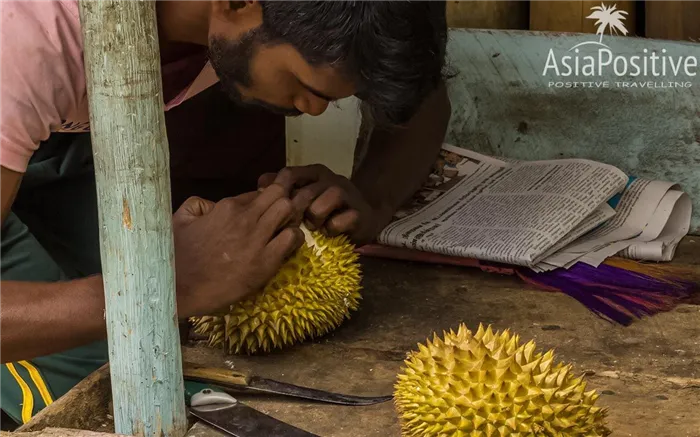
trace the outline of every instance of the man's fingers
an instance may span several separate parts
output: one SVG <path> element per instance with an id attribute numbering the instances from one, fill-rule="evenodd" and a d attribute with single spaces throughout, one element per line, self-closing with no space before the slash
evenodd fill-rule
<path id="1" fill-rule="evenodd" d="M 350 209 L 334 216 L 329 220 L 326 223 L 324 227 L 326 229 L 328 236 L 336 236 L 340 234 L 350 234 L 355 231 L 358 227 L 360 219 L 360 214 L 358 210 Z"/>
<path id="2" fill-rule="evenodd" d="M 334 212 L 341 209 L 345 206 L 347 201 L 345 192 L 342 188 L 335 186 L 331 186 L 324 191 L 321 195 L 316 198 L 307 210 L 306 218 L 311 222 L 314 227 L 318 228 L 322 227 L 327 218 Z"/>
<path id="3" fill-rule="evenodd" d="M 275 180 L 277 176 L 277 173 L 266 173 L 259 177 L 258 182 L 258 188 L 265 188 L 272 184 Z"/>
<path id="4" fill-rule="evenodd" d="M 264 250 L 264 260 L 270 263 L 269 267 L 275 270 L 279 269 L 279 266 L 297 250 L 305 241 L 303 231 L 297 227 L 287 227 L 281 231 L 278 235 L 269 242 Z"/>
<path id="5" fill-rule="evenodd" d="M 264 244 L 266 244 L 274 235 L 277 231 L 289 222 L 293 215 L 293 209 L 291 201 L 287 198 L 279 198 L 276 202 L 272 204 L 268 210 L 263 213 L 259 220 L 255 229 L 256 238 Z"/>
<path id="6" fill-rule="evenodd" d="M 241 194 L 235 197 L 236 202 L 240 205 L 244 206 L 248 205 L 258 197 L 260 193 L 257 191 L 252 191 L 254 192 L 249 192 Z"/>
<path id="7" fill-rule="evenodd" d="M 300 219 L 303 219 L 305 213 L 317 197 L 321 195 L 328 187 L 328 183 L 324 182 L 316 182 L 299 189 L 292 197 L 292 203 L 294 208 Z"/>
<path id="8" fill-rule="evenodd" d="M 281 170 L 277 175 L 274 182 L 283 186 L 291 191 L 296 186 L 306 185 L 320 180 L 322 176 L 330 171 L 324 166 L 315 164 L 313 165 L 294 167 L 288 167 Z"/>
<path id="9" fill-rule="evenodd" d="M 311 229 L 320 229 L 331 215 L 347 206 L 347 195 L 343 189 L 332 185 L 333 178 L 327 177 L 334 174 L 323 165 L 309 165 L 307 166 L 289 167 L 285 168 L 275 175 L 274 180 L 270 181 L 272 174 L 265 174 L 260 177 L 258 182 L 260 187 L 267 187 L 262 190 L 270 189 L 276 185 L 283 187 L 287 194 L 292 193 L 292 203 L 296 214 L 290 221 L 295 224 L 306 218 L 306 221 Z M 270 205 L 269 201 L 276 201 L 271 196 L 266 203 L 262 197 L 255 200 L 255 204 L 260 203 L 262 209 Z"/>
<path id="10" fill-rule="evenodd" d="M 255 217 L 255 219 L 259 219 L 278 199 L 289 197 L 289 190 L 285 189 L 285 187 L 275 183 L 255 193 L 258 195 L 252 201 L 249 206 L 252 213 Z"/>

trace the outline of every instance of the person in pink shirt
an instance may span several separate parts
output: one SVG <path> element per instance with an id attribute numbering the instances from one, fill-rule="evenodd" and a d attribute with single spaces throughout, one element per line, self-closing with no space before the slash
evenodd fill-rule
<path id="1" fill-rule="evenodd" d="M 444 1 L 310 1 L 306 2 L 222 1 L 164 1 L 156 3 L 163 79 L 163 96 L 174 165 L 190 175 L 196 161 L 204 173 L 217 168 L 231 185 L 213 177 L 208 190 L 188 179 L 173 179 L 175 245 L 179 319 L 212 313 L 261 290 L 285 260 L 304 240 L 298 225 L 303 220 L 331 235 L 346 233 L 359 245 L 372 241 L 397 210 L 422 185 L 440 149 L 451 113 L 445 85 L 447 31 Z M 0 160 L 2 197 L 1 394 L 1 409 L 18 424 L 26 421 L 108 360 L 94 181 L 80 19 L 77 0 L 35 1 L 0 1 Z M 265 161 L 264 153 L 280 157 L 285 143 L 265 137 L 265 127 L 254 123 L 246 129 L 246 120 L 322 114 L 332 102 L 353 95 L 361 100 L 368 149 L 350 179 L 317 165 L 285 168 L 278 158 L 263 173 L 249 174 L 264 167 L 246 166 L 247 160 Z M 236 107 L 220 113 L 214 103 L 218 92 Z M 251 129 L 259 140 L 247 141 Z"/>

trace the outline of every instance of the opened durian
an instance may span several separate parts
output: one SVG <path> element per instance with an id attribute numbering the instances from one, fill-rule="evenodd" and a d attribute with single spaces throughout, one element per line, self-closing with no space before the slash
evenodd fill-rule
<path id="1" fill-rule="evenodd" d="M 607 411 L 594 405 L 599 396 L 594 390 L 585 391 L 586 384 L 581 377 L 573 377 L 570 365 L 554 364 L 554 352 L 535 353 L 535 345 L 532 341 L 520 346 L 518 336 L 511 336 L 507 330 L 500 334 L 480 325 L 474 336 L 463 324 L 456 332 L 444 333 L 444 341 L 435 335 L 433 340 L 418 346 L 419 350 L 409 354 L 395 386 L 395 402 L 404 436 L 439 437 L 475 437 L 484 436 L 503 437 L 546 436 L 550 437 L 605 436 L 610 434 L 604 423 Z"/>
<path id="2" fill-rule="evenodd" d="M 231 306 L 226 315 L 215 315 L 191 319 L 195 333 L 208 337 L 208 344 L 213 347 L 221 347 L 230 354 L 265 352 L 323 335 L 334 329 L 359 306 L 361 275 L 358 257 L 353 245 L 346 236 L 327 237 L 317 231 L 312 232 L 302 225 L 306 241 L 286 263 L 261 292 Z"/>

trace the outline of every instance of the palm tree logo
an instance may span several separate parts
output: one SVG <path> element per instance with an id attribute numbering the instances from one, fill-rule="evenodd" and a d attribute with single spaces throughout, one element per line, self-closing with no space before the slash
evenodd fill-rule
<path id="1" fill-rule="evenodd" d="M 626 18 L 627 11 L 617 9 L 617 5 L 607 6 L 602 2 L 600 6 L 595 6 L 591 8 L 593 12 L 585 18 L 590 19 L 596 19 L 595 26 L 597 26 L 596 34 L 601 36 L 598 41 L 589 41 L 578 44 L 570 49 L 571 50 L 583 45 L 592 44 L 600 45 L 609 48 L 609 47 L 601 42 L 606 29 L 609 29 L 610 34 L 619 33 L 626 36 L 628 32 L 623 22 Z"/>

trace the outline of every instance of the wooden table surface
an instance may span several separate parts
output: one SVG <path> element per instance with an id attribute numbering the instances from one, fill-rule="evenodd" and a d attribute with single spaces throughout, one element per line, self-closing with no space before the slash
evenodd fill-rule
<path id="1" fill-rule="evenodd" d="M 679 436 L 700 436 L 700 306 L 690 303 L 626 327 L 616 326 L 598 318 L 569 296 L 527 289 L 515 278 L 492 275 L 464 268 L 450 268 L 373 259 L 364 261 L 364 298 L 360 309 L 336 331 L 322 339 L 265 356 L 246 358 L 225 356 L 218 351 L 199 346 L 185 347 L 185 359 L 207 365 L 228 366 L 274 379 L 331 391 L 363 395 L 390 394 L 406 353 L 435 332 L 453 328 L 462 322 L 474 330 L 480 322 L 519 334 L 523 343 L 533 338 L 539 348 L 554 348 L 558 359 L 573 363 L 575 372 L 591 371 L 596 373 L 588 377 L 589 387 L 603 392 L 599 403 L 609 408 L 609 424 L 615 435 L 640 437 Z M 366 407 L 345 407 L 278 399 L 241 398 L 248 404 L 270 415 L 324 437 L 399 437 L 400 430 L 392 402 Z M 680 249 L 676 261 L 700 266 L 700 238 L 687 238 Z M 196 435 L 218 435 L 214 430 Z"/>
<path id="2" fill-rule="evenodd" d="M 554 348 L 557 359 L 573 363 L 575 372 L 590 372 L 587 386 L 603 393 L 598 403 L 609 408 L 608 424 L 616 436 L 652 437 L 669 436 L 700 436 L 700 301 L 685 303 L 673 310 L 635 323 L 629 327 L 616 326 L 600 319 L 566 295 L 529 289 L 515 278 L 483 273 L 472 269 L 444 267 L 365 258 L 363 299 L 360 309 L 338 329 L 324 338 L 264 356 L 250 357 L 232 357 L 201 345 L 191 344 L 183 348 L 185 360 L 208 366 L 227 367 L 286 382 L 348 394 L 371 395 L 391 394 L 405 355 L 432 334 L 465 323 L 474 330 L 480 322 L 519 334 L 523 343 L 533 338 L 540 350 Z M 400 437 L 400 429 L 392 402 L 365 407 L 335 406 L 280 398 L 240 396 L 241 400 L 265 413 L 324 437 Z M 675 260 L 700 267 L 700 238 L 686 238 Z M 190 432 L 200 437 L 221 435 L 210 428 L 198 426 Z M 101 417 L 101 431 L 110 431 L 111 426 Z"/>

